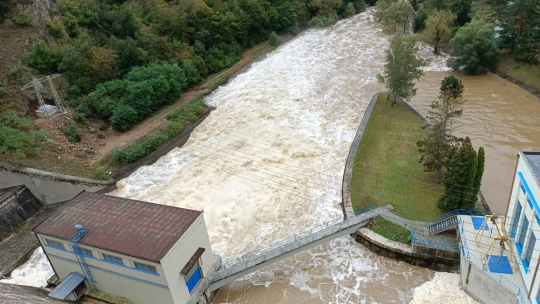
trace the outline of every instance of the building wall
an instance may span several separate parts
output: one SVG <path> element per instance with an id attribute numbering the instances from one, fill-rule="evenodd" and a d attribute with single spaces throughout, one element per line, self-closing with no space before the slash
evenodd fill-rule
<path id="1" fill-rule="evenodd" d="M 85 260 L 100 291 L 127 298 L 135 302 L 145 304 L 150 304 L 159 303 L 170 304 L 174 303 L 172 297 L 163 268 L 160 264 L 88 246 L 80 245 L 81 249 L 88 249 L 92 251 L 94 257 L 85 256 Z M 75 271 L 83 273 L 77 261 L 76 257 L 67 241 L 43 235 L 38 235 L 38 238 L 56 273 L 60 279 L 64 279 L 70 273 Z M 157 274 L 153 274 L 135 269 L 134 262 L 139 262 L 156 267 Z M 108 254 L 122 258 L 124 264 L 115 264 L 103 259 L 103 254 Z M 46 238 L 60 242 L 64 245 L 64 250 L 53 246 L 47 245 Z M 91 283 L 87 282 L 87 286 L 91 287 Z"/>
<path id="2" fill-rule="evenodd" d="M 188 302 L 190 296 L 184 276 L 180 274 L 180 272 L 200 246 L 206 249 L 199 260 L 199 262 L 203 277 L 202 280 L 208 275 L 213 266 L 214 260 L 204 218 L 204 212 L 197 219 L 170 250 L 161 261 L 168 283 L 169 281 L 170 288 L 175 304 L 184 304 Z"/>
<path id="3" fill-rule="evenodd" d="M 507 216 L 505 222 L 505 229 L 508 236 L 512 237 L 513 225 L 517 227 L 514 237 L 514 244 L 515 258 L 519 265 L 519 270 L 528 294 L 530 291 L 530 298 L 533 300 L 537 297 L 540 290 L 540 278 L 536 277 L 533 284 L 533 278 L 540 259 L 540 208 L 538 204 L 540 197 L 540 189 L 523 158 L 522 155 L 519 160 L 515 178 L 511 193 Z M 530 242 L 533 235 L 537 239 L 532 254 L 530 265 L 523 267 L 527 264 L 524 261 L 527 251 L 530 247 Z M 519 218 L 519 223 L 516 222 L 516 210 L 519 202 L 522 208 Z M 520 246 L 515 245 L 523 234 L 525 234 L 524 245 L 520 250 Z M 525 217 L 529 223 L 527 231 L 522 231 Z"/>
<path id="4" fill-rule="evenodd" d="M 485 304 L 518 304 L 519 302 L 517 296 L 508 289 L 504 287 L 496 280 L 490 276 L 484 271 L 468 261 L 468 259 L 461 255 L 460 272 L 460 276 L 461 286 L 464 291 L 480 303 Z M 452 302 L 450 298 L 448 302 Z"/>

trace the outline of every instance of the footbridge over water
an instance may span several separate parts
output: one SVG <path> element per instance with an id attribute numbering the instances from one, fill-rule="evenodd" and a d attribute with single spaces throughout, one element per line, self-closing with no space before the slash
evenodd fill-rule
<path id="1" fill-rule="evenodd" d="M 373 218 L 377 216 L 382 212 L 384 207 L 376 208 L 372 205 L 370 206 L 308 230 L 277 242 L 271 245 L 245 254 L 215 267 L 216 272 L 212 275 L 203 281 L 189 303 L 193 304 L 205 297 L 201 297 L 205 291 L 214 291 L 223 286 L 243 276 L 288 257 L 300 252 L 338 237 L 354 233 L 360 228 L 366 225 Z"/>

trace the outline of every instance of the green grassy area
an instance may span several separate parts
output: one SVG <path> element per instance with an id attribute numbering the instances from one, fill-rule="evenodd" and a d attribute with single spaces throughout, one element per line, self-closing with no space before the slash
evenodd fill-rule
<path id="1" fill-rule="evenodd" d="M 385 94 L 381 94 L 375 104 L 359 146 L 355 159 L 351 184 L 351 191 L 352 203 L 355 210 L 371 205 L 381 206 L 389 203 L 395 208 L 394 213 L 404 218 L 415 220 L 426 221 L 443 213 L 437 207 L 437 201 L 444 191 L 443 183 L 439 184 L 435 181 L 436 173 L 425 173 L 422 166 L 419 162 L 420 156 L 416 143 L 426 136 L 427 130 L 421 128 L 425 124 L 404 106 L 399 103 L 392 107 Z"/>
<path id="2" fill-rule="evenodd" d="M 539 92 L 540 92 L 540 64 L 528 64 L 519 62 L 515 60 L 509 55 L 507 51 L 502 51 L 499 57 L 499 60 L 497 64 L 497 71 L 519 82 L 520 83 L 530 87 Z"/>
<path id="3" fill-rule="evenodd" d="M 376 233 L 388 239 L 399 242 L 405 244 L 411 244 L 412 240 L 412 235 L 411 231 L 406 228 L 396 224 L 383 218 L 379 216 L 372 219 L 368 227 Z"/>

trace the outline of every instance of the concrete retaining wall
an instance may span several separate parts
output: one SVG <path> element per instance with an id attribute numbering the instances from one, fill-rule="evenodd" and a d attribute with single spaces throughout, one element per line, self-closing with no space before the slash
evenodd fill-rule
<path id="1" fill-rule="evenodd" d="M 7 237 L 24 223 L 28 219 L 36 213 L 40 209 L 43 207 L 43 203 L 36 198 L 30 191 L 23 186 L 13 188 L 4 195 L 0 200 L 0 240 Z"/>

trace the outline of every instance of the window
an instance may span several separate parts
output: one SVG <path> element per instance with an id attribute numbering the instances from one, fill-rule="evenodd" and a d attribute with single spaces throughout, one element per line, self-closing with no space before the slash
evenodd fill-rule
<path id="1" fill-rule="evenodd" d="M 141 263 L 135 262 L 134 261 L 135 268 L 147 270 L 153 272 L 157 272 L 156 268 L 153 266 Z"/>
<path id="2" fill-rule="evenodd" d="M 520 251 L 520 255 L 521 253 L 521 249 L 523 249 L 526 236 L 528 229 L 529 222 L 526 217 L 524 217 L 520 233 L 518 242 L 520 246 L 520 248 L 518 248 Z"/>
<path id="3" fill-rule="evenodd" d="M 526 262 L 526 267 L 524 263 L 524 268 L 530 267 L 532 265 L 530 265 L 532 254 L 534 250 L 536 239 L 536 238 L 533 232 L 531 234 L 528 246 L 525 257 L 524 261 Z"/>
<path id="4" fill-rule="evenodd" d="M 54 247 L 56 247 L 60 249 L 65 250 L 64 244 L 61 242 L 49 239 L 46 239 L 47 246 L 48 245 Z"/>
<path id="5" fill-rule="evenodd" d="M 516 210 L 514 217 L 514 221 L 512 227 L 511 234 L 511 238 L 515 238 L 515 237 L 517 230 L 518 224 L 519 226 L 520 217 L 522 209 L 521 203 L 518 200 Z"/>
<path id="6" fill-rule="evenodd" d="M 122 258 L 111 255 L 105 254 L 103 254 L 104 261 L 105 260 L 110 261 L 114 263 L 124 264 Z"/>
<path id="7" fill-rule="evenodd" d="M 520 181 L 520 187 L 524 195 L 525 193 L 526 195 L 526 191 L 522 183 Z"/>
<path id="8" fill-rule="evenodd" d="M 198 282 L 202 279 L 202 275 L 200 271 L 199 264 L 198 262 L 193 265 L 193 266 L 185 277 L 186 281 L 186 284 L 188 288 L 188 291 L 191 293 L 193 289 L 197 286 Z"/>
<path id="9" fill-rule="evenodd" d="M 93 254 L 91 250 L 87 249 L 80 248 L 80 249 L 82 253 L 82 254 L 90 256 L 94 257 L 93 256 Z"/>

